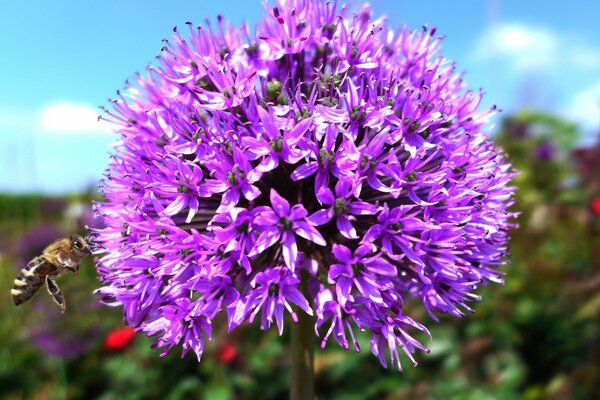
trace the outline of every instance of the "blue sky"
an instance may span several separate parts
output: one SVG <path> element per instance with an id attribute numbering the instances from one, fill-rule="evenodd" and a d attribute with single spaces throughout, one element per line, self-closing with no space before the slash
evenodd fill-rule
<path id="1" fill-rule="evenodd" d="M 0 191 L 60 193 L 75 191 L 95 185 L 107 164 L 109 145 L 117 139 L 107 128 L 96 122 L 97 109 L 136 71 L 141 71 L 152 62 L 162 46 L 161 39 L 170 35 L 172 27 L 188 20 L 198 24 L 221 13 L 237 25 L 244 19 L 252 24 L 260 18 L 263 10 L 260 1 L 160 0 L 140 0 L 122 1 L 38 0 L 29 2 L 5 2 L 0 17 L 0 42 L 2 53 L 0 74 Z M 600 2 L 564 2 L 501 0 L 452 2 L 437 0 L 423 2 L 371 0 L 376 16 L 386 14 L 392 26 L 406 25 L 417 28 L 425 24 L 437 27 L 439 33 L 445 35 L 442 54 L 455 60 L 473 88 L 485 87 L 487 103 L 497 103 L 506 115 L 525 106 L 553 111 L 581 124 L 587 134 L 581 141 L 593 142 L 600 127 L 600 31 L 597 27 L 597 17 L 600 13 Z M 351 0 L 352 8 L 357 9 L 362 2 Z"/>

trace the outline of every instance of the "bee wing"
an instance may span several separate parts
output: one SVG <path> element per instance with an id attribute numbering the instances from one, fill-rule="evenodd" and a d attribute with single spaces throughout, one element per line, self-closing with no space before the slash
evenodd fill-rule
<path id="1" fill-rule="evenodd" d="M 63 268 L 74 273 L 78 276 L 79 272 L 79 265 L 77 261 L 67 255 L 68 256 L 63 256 L 66 254 L 60 253 L 56 259 L 56 267 Z"/>
<path id="2" fill-rule="evenodd" d="M 69 257 L 63 258 L 60 254 L 59 256 L 57 259 L 57 260 L 60 265 L 61 266 L 68 269 L 72 269 L 74 265 L 74 261 Z"/>

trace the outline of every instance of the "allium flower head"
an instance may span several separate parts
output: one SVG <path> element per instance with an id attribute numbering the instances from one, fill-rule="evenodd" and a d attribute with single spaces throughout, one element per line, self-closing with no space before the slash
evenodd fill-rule
<path id="1" fill-rule="evenodd" d="M 452 63 L 438 55 L 441 39 L 430 28 L 414 31 L 388 28 L 384 19 L 372 20 L 368 6 L 354 14 L 329 2 L 313 0 L 280 0 L 269 6 L 253 34 L 246 25 L 236 29 L 219 18 L 217 27 L 188 25 L 185 35 L 175 28 L 173 38 L 166 40 L 157 64 L 131 82 L 103 117 L 117 125 L 121 138 L 101 187 L 106 200 L 96 207 L 107 227 L 96 230 L 98 251 L 105 254 L 98 269 L 105 286 L 98 290 L 106 302 L 123 306 L 126 322 L 156 339 L 156 346 L 167 352 L 177 344 L 201 357 L 216 314 L 225 312 L 230 330 L 256 320 L 263 329 L 276 326 L 281 333 L 288 313 L 295 322 L 299 312 L 316 316 L 315 331 L 324 346 L 330 339 L 359 351 L 354 332 L 365 330 L 371 333 L 371 350 L 384 365 L 400 366 L 400 351 L 412 360 L 415 349 L 427 350 L 413 335 L 428 330 L 405 311 L 405 301 L 420 304 L 434 320 L 440 312 L 460 317 L 477 298 L 476 286 L 503 280 L 497 268 L 505 263 L 507 232 L 513 214 L 506 209 L 512 204 L 511 168 L 485 132 L 494 107 L 478 110 L 483 93 L 470 91 Z"/>

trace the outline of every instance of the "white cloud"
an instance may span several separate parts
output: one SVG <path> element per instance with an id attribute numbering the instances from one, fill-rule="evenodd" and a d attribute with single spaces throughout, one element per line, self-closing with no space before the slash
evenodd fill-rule
<path id="1" fill-rule="evenodd" d="M 596 69 L 600 67 L 600 49 L 587 46 L 583 45 L 579 45 L 572 48 L 568 51 L 568 60 L 574 65 L 581 68 L 586 69 Z"/>
<path id="2" fill-rule="evenodd" d="M 98 121 L 99 111 L 88 105 L 68 102 L 57 102 L 44 108 L 40 114 L 39 119 L 39 127 L 41 132 L 53 134 L 64 134 L 107 133 L 111 130 L 104 121 Z"/>
<path id="3" fill-rule="evenodd" d="M 476 61 L 489 60 L 503 60 L 515 69 L 522 72 L 545 70 L 552 71 L 562 68 L 574 68 L 584 70 L 591 70 L 600 68 L 600 48 L 590 44 L 576 35 L 565 32 L 558 34 L 547 29 L 540 27 L 517 23 L 511 23 L 498 26 L 487 31 L 478 41 L 471 55 Z"/>
<path id="4" fill-rule="evenodd" d="M 15 109 L 11 109 L 3 105 L 0 105 L 0 129 L 5 130 L 17 130 L 22 129 L 31 125 L 31 119 L 32 121 L 31 113 L 28 113 L 22 110 Z"/>
<path id="5" fill-rule="evenodd" d="M 595 84 L 588 87 L 575 95 L 565 109 L 564 113 L 566 117 L 580 124 L 587 136 L 585 139 L 595 140 L 600 128 L 600 81 Z"/>
<path id="6" fill-rule="evenodd" d="M 552 34 L 546 31 L 525 26 L 513 25 L 508 25 L 500 27 L 493 32 L 493 43 L 497 48 L 501 52 L 509 54 L 520 54 L 534 50 L 545 52 L 550 52 L 555 46 L 555 39 Z"/>
<path id="7" fill-rule="evenodd" d="M 527 70 L 544 68 L 549 67 L 556 63 L 560 42 L 556 36 L 549 31 L 543 29 L 520 24 L 508 24 L 498 26 L 492 29 L 483 35 L 477 44 L 473 55 L 476 60 L 503 58 L 519 70 Z"/>
<path id="8" fill-rule="evenodd" d="M 12 105 L 0 104 L 0 156 L 8 167 L 0 169 L 0 191 L 20 192 L 41 191 L 49 193 L 63 193 L 80 190 L 97 181 L 107 164 L 109 147 L 117 135 L 105 133 L 111 131 L 107 123 L 98 123 L 97 118 L 98 113 L 90 106 L 62 101 L 52 103 L 47 107 L 35 107 L 25 108 Z"/>

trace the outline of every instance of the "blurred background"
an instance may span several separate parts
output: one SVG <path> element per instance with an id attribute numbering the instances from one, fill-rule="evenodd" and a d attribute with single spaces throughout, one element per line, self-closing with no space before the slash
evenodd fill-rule
<path id="1" fill-rule="evenodd" d="M 600 2 L 561 2 L 501 0 L 451 4 L 444 1 L 417 2 L 372 0 L 375 16 L 386 14 L 392 26 L 436 26 L 445 37 L 442 53 L 456 62 L 473 88 L 485 87 L 487 104 L 495 103 L 504 111 L 495 119 L 494 134 L 521 173 L 516 180 L 520 229 L 513 233 L 506 285 L 480 288 L 483 299 L 476 307 L 477 312 L 460 320 L 445 318 L 437 325 L 424 314 L 414 316 L 432 331 L 431 354 L 418 354 L 419 366 L 414 369 L 406 359 L 404 373 L 384 370 L 367 350 L 357 354 L 332 347 L 316 352 L 316 388 L 320 399 L 600 399 L 600 31 L 597 27 Z M 0 43 L 3 54 L 0 72 L 0 294 L 0 398 L 14 399 L 286 399 L 288 383 L 287 336 L 249 326 L 228 336 L 222 323 L 200 364 L 192 355 L 181 360 L 177 351 L 162 359 L 150 347 L 152 341 L 122 326 L 121 310 L 100 306 L 92 292 L 99 284 L 89 259 L 82 266 L 82 278 L 66 277 L 59 282 L 67 300 L 68 312 L 63 316 L 44 292 L 19 309 L 11 304 L 9 292 L 17 272 L 50 242 L 95 223 L 89 204 L 96 198 L 95 186 L 108 162 L 108 150 L 117 137 L 96 119 L 99 109 L 129 77 L 152 61 L 173 27 L 190 20 L 198 24 L 221 13 L 238 25 L 244 19 L 253 25 L 264 11 L 258 1 L 115 1 L 40 1 L 3 3 L 0 18 Z M 360 337 L 362 349 L 369 349 L 368 337 Z M 355 10 L 362 2 L 350 1 Z"/>

